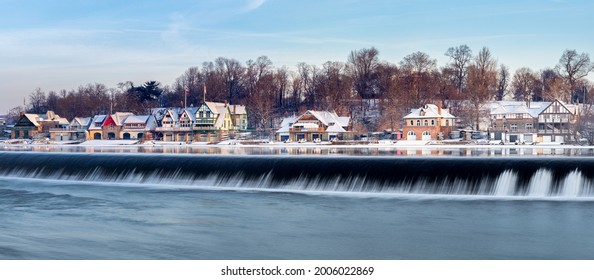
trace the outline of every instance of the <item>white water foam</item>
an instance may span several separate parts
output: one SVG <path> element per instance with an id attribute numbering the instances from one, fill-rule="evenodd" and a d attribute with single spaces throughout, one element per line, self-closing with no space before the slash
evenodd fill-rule
<path id="1" fill-rule="evenodd" d="M 495 182 L 494 191 L 494 196 L 510 196 L 514 195 L 516 184 L 517 186 L 517 174 L 511 170 L 507 170 L 500 174 Z"/>
<path id="2" fill-rule="evenodd" d="M 582 175 L 580 171 L 576 170 L 574 170 L 567 175 L 563 181 L 561 185 L 562 191 L 562 196 L 567 197 L 576 197 L 580 196 L 580 191 L 582 188 L 585 182 Z"/>
<path id="3" fill-rule="evenodd" d="M 531 199 L 580 199 L 594 197 L 592 182 L 576 169 L 558 180 L 553 180 L 553 171 L 546 169 L 539 169 L 532 176 L 527 184 L 521 184 L 518 173 L 512 170 L 506 170 L 495 178 L 484 177 L 473 180 L 446 177 L 433 180 L 426 178 L 419 178 L 413 181 L 409 180 L 404 180 L 400 182 L 382 182 L 371 180 L 364 176 L 339 176 L 331 178 L 301 176 L 297 179 L 284 182 L 276 182 L 271 173 L 256 177 L 249 177 L 239 173 L 229 176 L 221 174 L 214 174 L 204 177 L 197 177 L 192 174 L 186 174 L 179 172 L 166 173 L 159 171 L 145 173 L 133 169 L 128 172 L 110 175 L 98 168 L 82 174 L 71 174 L 63 170 L 57 170 L 49 174 L 41 168 L 34 170 L 17 170 L 0 175 L 0 177 L 12 177 L 31 178 L 70 181 L 101 182 L 106 183 L 142 185 L 149 187 L 186 188 L 201 188 L 273 191 L 297 191 L 335 193 L 340 192 L 351 193 L 418 195 L 443 196 L 469 196 L 508 199 L 522 198 Z"/>
<path id="4" fill-rule="evenodd" d="M 527 195 L 531 197 L 544 197 L 549 195 L 551 188 L 553 180 L 552 173 L 548 170 L 544 169 L 540 169 L 534 173 L 530 181 L 528 186 Z"/>

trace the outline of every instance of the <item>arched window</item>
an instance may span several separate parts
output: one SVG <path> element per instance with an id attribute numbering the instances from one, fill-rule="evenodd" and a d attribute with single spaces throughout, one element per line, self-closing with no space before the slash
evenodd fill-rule
<path id="1" fill-rule="evenodd" d="M 424 126 L 428 126 L 428 120 L 424 120 Z"/>
<path id="2" fill-rule="evenodd" d="M 414 125 L 414 121 L 412 119 L 410 122 L 411 127 L 412 126 Z"/>
<path id="3" fill-rule="evenodd" d="M 407 134 L 407 135 L 412 136 L 416 136 L 416 133 L 413 131 L 409 131 Z"/>
<path id="4" fill-rule="evenodd" d="M 446 126 L 449 126 L 449 120 L 446 120 Z"/>
<path id="5" fill-rule="evenodd" d="M 421 126 L 420 120 L 417 120 L 417 126 Z"/>
<path id="6" fill-rule="evenodd" d="M 435 120 L 431 120 L 431 126 L 434 126 L 435 124 Z"/>

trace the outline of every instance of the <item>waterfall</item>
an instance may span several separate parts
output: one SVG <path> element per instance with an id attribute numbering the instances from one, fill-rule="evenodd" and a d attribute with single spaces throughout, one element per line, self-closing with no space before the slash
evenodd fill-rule
<path id="1" fill-rule="evenodd" d="M 562 196 L 567 197 L 577 197 L 580 195 L 580 191 L 584 183 L 583 177 L 580 171 L 576 170 L 574 170 L 567 175 L 561 184 Z"/>
<path id="2" fill-rule="evenodd" d="M 494 191 L 495 189 L 494 195 L 499 196 L 509 196 L 514 195 L 515 188 L 517 183 L 517 174 L 509 170 L 505 170 L 502 174 L 498 176 L 494 186 Z"/>
<path id="3" fill-rule="evenodd" d="M 544 169 L 540 169 L 536 172 L 535 172 L 530 181 L 528 186 L 527 195 L 531 197 L 544 197 L 549 195 L 552 183 L 552 173 L 548 170 Z"/>
<path id="4" fill-rule="evenodd" d="M 493 158 L 433 157 L 330 157 L 236 156 L 101 154 L 55 153 L 18 153 L 0 152 L 0 177 L 59 180 L 141 185 L 151 187 L 242 189 L 251 189 L 289 191 L 380 193 L 424 195 L 513 197 L 518 198 L 594 198 L 594 158 Z"/>

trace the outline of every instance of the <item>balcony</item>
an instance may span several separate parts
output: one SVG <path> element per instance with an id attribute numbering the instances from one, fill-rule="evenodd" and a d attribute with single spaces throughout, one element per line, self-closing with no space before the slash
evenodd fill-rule
<path id="1" fill-rule="evenodd" d="M 214 124 L 216 120 L 214 119 L 196 119 L 195 124 L 198 125 L 214 125 Z"/>
<path id="2" fill-rule="evenodd" d="M 323 128 L 302 128 L 294 127 L 296 128 L 291 128 L 290 127 L 289 132 L 301 132 L 318 133 L 323 133 L 325 132 Z"/>
<path id="3" fill-rule="evenodd" d="M 156 131 L 165 132 L 187 132 L 192 131 L 192 128 L 190 127 L 158 127 L 157 126 Z"/>
<path id="4" fill-rule="evenodd" d="M 546 129 L 548 130 L 539 129 L 538 132 L 540 134 L 571 134 L 570 130 L 568 129 Z"/>

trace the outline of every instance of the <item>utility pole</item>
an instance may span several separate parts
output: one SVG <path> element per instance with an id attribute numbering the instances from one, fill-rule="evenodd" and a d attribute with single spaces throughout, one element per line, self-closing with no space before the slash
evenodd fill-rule
<path id="1" fill-rule="evenodd" d="M 202 85 L 204 85 L 203 96 L 203 101 L 205 104 L 206 100 L 206 96 L 207 88 L 205 83 Z"/>
<path id="2" fill-rule="evenodd" d="M 187 109 L 187 98 L 189 94 L 189 88 L 186 84 L 185 88 L 184 101 L 184 109 Z"/>

